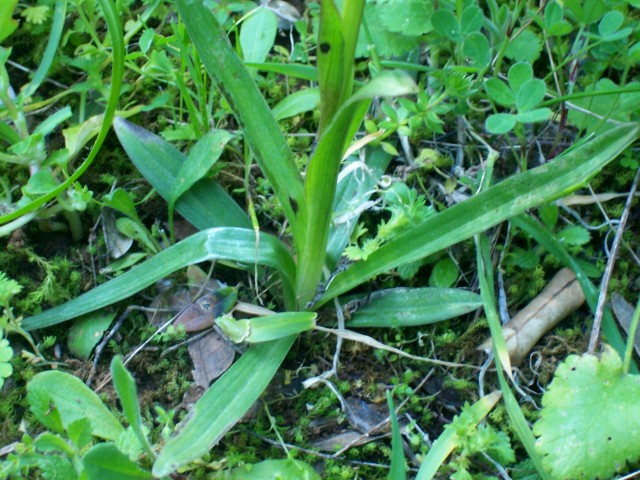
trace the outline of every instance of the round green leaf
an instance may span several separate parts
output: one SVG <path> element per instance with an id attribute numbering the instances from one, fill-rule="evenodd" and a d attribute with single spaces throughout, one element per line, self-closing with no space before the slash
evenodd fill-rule
<path id="1" fill-rule="evenodd" d="M 516 117 L 518 122 L 523 123 L 531 123 L 547 121 L 551 116 L 552 111 L 548 108 L 540 108 L 520 113 L 518 113 Z"/>
<path id="2" fill-rule="evenodd" d="M 608 346 L 600 357 L 594 355 L 570 356 L 557 369 L 554 378 L 542 400 L 543 407 L 540 418 L 536 423 L 533 430 L 538 437 L 536 448 L 543 456 L 543 462 L 555 480 L 611 478 L 629 462 L 635 462 L 640 456 L 640 417 L 637 413 L 640 408 L 640 376 L 623 374 L 621 359 L 615 351 Z"/>
<path id="3" fill-rule="evenodd" d="M 435 11 L 432 17 L 432 24 L 435 31 L 440 35 L 455 41 L 462 41 L 461 29 L 457 19 L 451 11 L 442 8 L 436 11 Z"/>
<path id="4" fill-rule="evenodd" d="M 462 49 L 465 56 L 471 58 L 475 66 L 479 66 L 486 65 L 490 60 L 490 47 L 489 42 L 485 35 L 479 32 L 475 32 L 470 34 L 465 38 Z"/>
<path id="5" fill-rule="evenodd" d="M 512 91 L 517 93 L 520 89 L 524 83 L 533 78 L 533 70 L 531 64 L 526 62 L 520 62 L 511 66 L 508 72 L 508 81 Z"/>
<path id="6" fill-rule="evenodd" d="M 461 22 L 461 26 L 462 32 L 466 34 L 474 32 L 479 32 L 483 25 L 484 20 L 484 16 L 481 8 L 475 5 L 470 5 L 462 11 Z"/>
<path id="7" fill-rule="evenodd" d="M 493 77 L 485 80 L 485 89 L 490 98 L 499 105 L 509 107 L 515 105 L 515 97 L 511 89 L 500 79 Z"/>
<path id="8" fill-rule="evenodd" d="M 524 112 L 531 110 L 543 100 L 546 92 L 546 87 L 544 82 L 539 79 L 533 79 L 524 83 L 516 95 L 516 105 L 519 112 Z"/>
<path id="9" fill-rule="evenodd" d="M 527 29 L 511 41 L 505 52 L 506 57 L 516 61 L 524 61 L 532 63 L 537 59 L 542 49 L 542 42 L 539 36 L 530 29 Z"/>
<path id="10" fill-rule="evenodd" d="M 598 27 L 598 31 L 601 37 L 605 39 L 611 36 L 619 29 L 623 22 L 624 18 L 623 14 L 617 10 L 613 10 L 608 12 L 604 15 L 599 23 Z"/>
<path id="11" fill-rule="evenodd" d="M 458 267 L 450 258 L 446 258 L 439 261 L 433 268 L 429 281 L 429 286 L 446 288 L 454 285 L 458 277 Z"/>
<path id="12" fill-rule="evenodd" d="M 501 113 L 499 114 L 495 114 L 488 117 L 485 123 L 485 127 L 488 132 L 494 134 L 503 134 L 511 131 L 516 124 L 516 119 L 515 115 L 510 114 L 506 113 Z"/>

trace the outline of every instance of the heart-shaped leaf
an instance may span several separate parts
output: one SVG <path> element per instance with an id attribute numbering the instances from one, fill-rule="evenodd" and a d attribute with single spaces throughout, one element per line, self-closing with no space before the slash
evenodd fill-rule
<path id="1" fill-rule="evenodd" d="M 601 357 L 588 354 L 582 356 L 572 355 L 558 367 L 553 380 L 543 398 L 541 417 L 534 426 L 534 433 L 539 437 L 536 443 L 537 450 L 543 455 L 543 462 L 555 479 L 579 479 L 612 478 L 615 472 L 622 470 L 627 462 L 633 462 L 640 458 L 640 418 L 637 414 L 640 404 L 640 375 L 623 374 L 621 359 L 613 349 L 607 346 Z"/>

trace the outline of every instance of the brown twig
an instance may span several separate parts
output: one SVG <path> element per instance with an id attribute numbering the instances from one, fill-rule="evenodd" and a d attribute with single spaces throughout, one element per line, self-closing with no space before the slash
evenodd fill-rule
<path id="1" fill-rule="evenodd" d="M 587 353 L 594 354 L 599 341 L 601 326 L 607 294 L 608 286 L 612 275 L 616 257 L 620 246 L 622 242 L 622 238 L 626 223 L 628 219 L 631 207 L 640 179 L 640 169 L 638 169 L 625 204 L 624 210 L 617 228 L 610 254 L 602 280 L 591 333 Z"/>

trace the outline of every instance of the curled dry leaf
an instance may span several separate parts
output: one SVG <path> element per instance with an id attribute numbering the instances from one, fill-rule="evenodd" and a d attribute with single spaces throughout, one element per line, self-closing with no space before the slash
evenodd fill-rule
<path id="1" fill-rule="evenodd" d="M 235 351 L 228 341 L 216 332 L 212 331 L 206 335 L 191 342 L 187 348 L 192 359 L 193 365 L 192 375 L 195 383 L 206 390 L 212 381 L 218 377 L 228 369 L 233 361 L 235 355 Z"/>
<path id="2" fill-rule="evenodd" d="M 519 365 L 542 336 L 554 327 L 562 320 L 577 309 L 584 303 L 585 297 L 575 275 L 571 270 L 564 268 L 557 273 L 541 293 L 503 327 L 503 332 L 512 364 Z M 492 348 L 492 341 L 490 337 L 477 348 L 490 354 Z"/>

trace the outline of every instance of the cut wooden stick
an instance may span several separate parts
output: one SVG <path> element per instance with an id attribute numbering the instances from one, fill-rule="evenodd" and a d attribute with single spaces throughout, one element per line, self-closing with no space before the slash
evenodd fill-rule
<path id="1" fill-rule="evenodd" d="M 503 327 L 503 331 L 509 354 L 513 365 L 519 365 L 524 360 L 531 350 L 544 335 L 562 320 L 581 306 L 585 299 L 584 295 L 574 273 L 566 267 L 556 274 L 548 285 L 543 289 L 541 293 Z M 489 354 L 492 349 L 492 342 L 490 337 L 477 348 Z"/>

